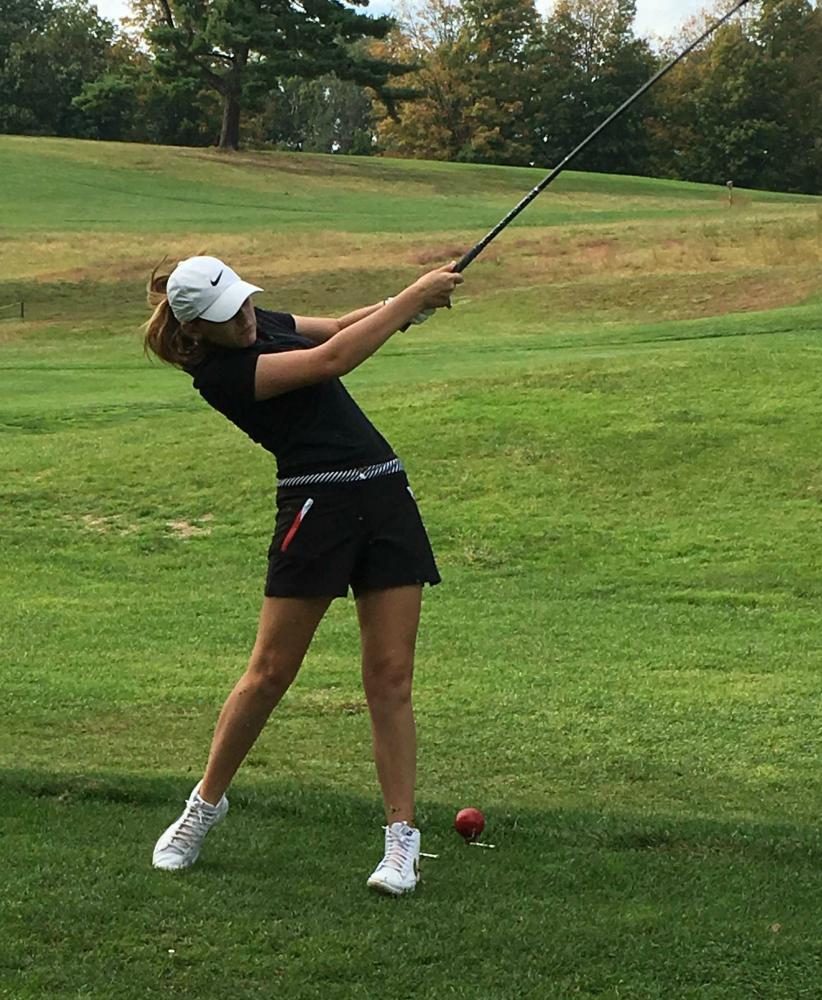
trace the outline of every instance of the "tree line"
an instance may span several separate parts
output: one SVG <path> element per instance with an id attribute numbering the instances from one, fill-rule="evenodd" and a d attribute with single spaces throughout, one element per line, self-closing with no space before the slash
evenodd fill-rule
<path id="1" fill-rule="evenodd" d="M 556 163 L 705 26 L 723 4 L 695 19 L 680 35 L 655 47 L 635 34 L 636 0 L 558 0 L 546 15 L 529 0 L 408 0 L 396 17 L 371 17 L 357 0 L 232 0 L 220 4 L 194 0 L 135 0 L 127 31 L 100 16 L 90 0 L 0 0 L 0 131 L 170 144 L 262 147 L 548 167 Z M 648 175 L 822 194 L 822 9 L 811 0 L 760 0 L 718 31 L 596 142 L 575 165 L 581 169 Z"/>

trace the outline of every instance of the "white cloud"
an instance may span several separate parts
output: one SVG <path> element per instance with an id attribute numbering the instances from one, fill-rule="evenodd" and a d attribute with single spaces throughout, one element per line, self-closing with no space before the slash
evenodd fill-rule
<path id="1" fill-rule="evenodd" d="M 636 30 L 637 34 L 655 34 L 664 36 L 672 33 L 692 15 L 698 12 L 704 5 L 701 0 L 637 0 L 637 11 Z"/>

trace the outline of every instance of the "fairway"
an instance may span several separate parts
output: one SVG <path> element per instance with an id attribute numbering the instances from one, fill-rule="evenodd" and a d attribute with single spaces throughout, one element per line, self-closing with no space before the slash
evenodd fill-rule
<path id="1" fill-rule="evenodd" d="M 184 998 L 587 1000 L 793 1000 L 819 997 L 822 978 L 821 608 L 822 199 L 740 191 L 732 208 L 724 188 L 567 173 L 469 268 L 452 310 L 393 339 L 345 382 L 404 461 L 434 544 L 444 584 L 425 593 L 414 693 L 420 740 L 418 821 L 423 833 L 423 883 L 412 898 L 370 896 L 364 883 L 382 848 L 382 809 L 371 756 L 353 601 L 334 602 L 299 676 L 233 784 L 230 812 L 190 873 L 153 872 L 150 849 L 200 775 L 219 707 L 244 666 L 255 632 L 273 520 L 274 461 L 201 401 L 183 374 L 143 358 L 140 339 L 146 274 L 161 257 L 215 253 L 265 289 L 258 304 L 306 315 L 339 314 L 394 293 L 424 269 L 459 257 L 542 177 L 540 170 L 276 153 L 245 154 L 0 136 L 0 314 L 2 541 L 0 764 L 0 998 Z M 459 807 L 482 807 L 494 852 L 465 847 L 450 827 Z"/>

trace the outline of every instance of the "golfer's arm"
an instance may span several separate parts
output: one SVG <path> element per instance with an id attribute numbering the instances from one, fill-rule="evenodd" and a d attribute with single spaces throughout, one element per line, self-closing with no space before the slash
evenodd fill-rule
<path id="1" fill-rule="evenodd" d="M 335 336 L 344 329 L 359 321 L 368 317 L 383 307 L 383 302 L 361 308 L 338 318 L 331 318 L 294 316 L 297 333 L 317 343 L 325 342 Z"/>
<path id="2" fill-rule="evenodd" d="M 367 311 L 367 315 L 351 323 L 323 343 L 311 349 L 259 355 L 255 372 L 255 398 L 259 401 L 312 384 L 330 380 L 347 374 L 378 350 L 391 336 L 425 307 L 425 292 L 416 286 L 410 286 L 386 304 Z"/>

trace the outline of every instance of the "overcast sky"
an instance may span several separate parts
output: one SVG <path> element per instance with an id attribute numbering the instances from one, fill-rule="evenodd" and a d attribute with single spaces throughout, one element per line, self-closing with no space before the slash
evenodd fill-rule
<path id="1" fill-rule="evenodd" d="M 700 10 L 704 5 L 703 0 L 637 0 L 637 33 L 642 34 L 656 33 L 663 36 L 671 33 L 691 15 Z M 102 16 L 115 19 L 129 13 L 129 3 L 125 0 L 97 0 L 96 6 Z M 380 13 L 391 9 L 391 0 L 372 0 L 369 9 L 370 13 Z M 542 9 L 550 9 L 552 3 L 548 0 L 538 0 L 538 6 Z"/>

